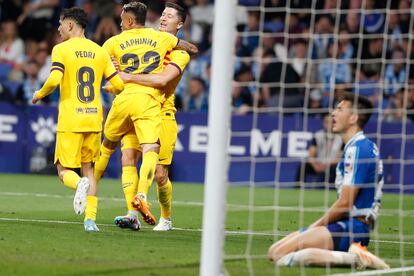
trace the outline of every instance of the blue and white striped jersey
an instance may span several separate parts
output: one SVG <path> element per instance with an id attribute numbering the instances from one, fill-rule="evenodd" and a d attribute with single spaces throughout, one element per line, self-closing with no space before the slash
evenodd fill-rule
<path id="1" fill-rule="evenodd" d="M 383 166 L 379 156 L 379 152 L 376 144 L 367 138 L 362 131 L 354 135 L 345 146 L 341 161 L 337 164 L 335 185 L 339 196 L 344 185 L 354 185 L 361 188 L 355 200 L 353 208 L 350 212 L 349 217 L 360 216 L 365 216 L 367 220 L 371 218 L 375 220 L 377 218 L 382 196 L 383 176 Z"/>

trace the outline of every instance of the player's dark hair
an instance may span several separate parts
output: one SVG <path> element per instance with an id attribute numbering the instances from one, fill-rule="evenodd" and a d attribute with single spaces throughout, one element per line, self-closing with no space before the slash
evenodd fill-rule
<path id="1" fill-rule="evenodd" d="M 123 6 L 123 10 L 124 12 L 128 12 L 134 15 L 136 23 L 143 26 L 145 25 L 147 11 L 147 7 L 144 3 L 138 2 L 132 2 L 128 3 Z"/>
<path id="2" fill-rule="evenodd" d="M 373 109 L 373 105 L 371 101 L 367 98 L 363 96 L 350 92 L 346 92 L 339 98 L 339 102 L 344 101 L 350 102 L 352 107 L 356 107 L 358 116 L 358 120 L 357 122 L 358 126 L 362 129 L 366 124 L 369 120 L 372 114 Z"/>
<path id="3" fill-rule="evenodd" d="M 73 8 L 64 9 L 61 14 L 62 20 L 66 19 L 70 19 L 75 21 L 82 29 L 85 29 L 88 23 L 88 18 L 86 12 L 82 9 L 78 7 L 71 7 Z"/>
<path id="4" fill-rule="evenodd" d="M 169 2 L 167 2 L 165 6 L 166 8 L 170 8 L 175 9 L 180 20 L 180 22 L 184 23 L 186 19 L 187 13 L 186 9 L 183 7 L 175 3 Z"/>

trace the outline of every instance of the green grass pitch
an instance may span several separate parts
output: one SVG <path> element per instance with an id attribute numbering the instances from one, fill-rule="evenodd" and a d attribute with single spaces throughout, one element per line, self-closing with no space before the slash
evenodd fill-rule
<path id="1" fill-rule="evenodd" d="M 200 258 L 203 186 L 194 184 L 174 183 L 173 221 L 175 230 L 164 233 L 155 232 L 145 225 L 139 232 L 116 228 L 113 224 L 113 217 L 125 214 L 125 205 L 119 180 L 104 179 L 101 183 L 99 189 L 98 225 L 101 231 L 97 233 L 84 233 L 82 222 L 83 218 L 75 215 L 72 208 L 73 191 L 64 187 L 55 176 L 18 175 L 0 174 L 0 275 L 198 275 Z M 327 270 L 319 268 L 285 268 L 278 270 L 266 260 L 266 253 L 269 246 L 281 236 L 275 236 L 274 225 L 278 226 L 278 233 L 286 233 L 308 224 L 321 215 L 323 208 L 329 206 L 335 198 L 335 193 L 321 190 L 307 190 L 285 189 L 277 191 L 270 188 L 256 188 L 253 193 L 246 187 L 231 187 L 228 192 L 228 199 L 225 247 L 225 270 L 230 275 L 298 275 L 302 272 L 308 275 L 321 275 L 352 272 L 346 268 L 338 268 Z M 378 253 L 390 263 L 392 267 L 414 266 L 414 196 L 401 196 L 393 194 L 385 194 L 383 200 L 383 212 L 377 232 L 373 234 L 370 250 Z M 150 192 L 154 214 L 159 217 L 154 184 Z M 302 200 L 307 208 L 306 212 L 298 212 L 297 207 Z M 247 208 L 250 201 L 256 208 Z M 274 209 L 276 201 L 278 208 Z"/>

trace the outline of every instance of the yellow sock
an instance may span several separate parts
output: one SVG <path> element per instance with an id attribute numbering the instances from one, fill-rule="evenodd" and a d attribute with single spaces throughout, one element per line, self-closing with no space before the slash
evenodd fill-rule
<path id="1" fill-rule="evenodd" d="M 157 193 L 160 205 L 161 213 L 161 217 L 165 219 L 170 219 L 171 215 L 171 211 L 172 193 L 172 185 L 169 179 L 168 179 L 167 183 L 163 186 L 161 187 L 157 186 Z"/>
<path id="2" fill-rule="evenodd" d="M 65 186 L 71 189 L 76 190 L 78 182 L 80 181 L 80 176 L 75 172 L 71 170 L 67 170 L 63 176 L 63 182 Z"/>
<path id="3" fill-rule="evenodd" d="M 85 211 L 85 220 L 87 219 L 91 219 L 94 221 L 96 221 L 97 208 L 98 202 L 98 198 L 95 196 L 89 196 L 88 194 L 87 199 L 87 203 Z"/>
<path id="4" fill-rule="evenodd" d="M 138 183 L 138 175 L 137 170 L 135 166 L 124 166 L 126 167 L 122 167 L 122 186 L 125 198 L 127 205 L 128 211 L 132 210 L 136 210 L 132 205 L 132 200 L 137 193 Z"/>
<path id="5" fill-rule="evenodd" d="M 146 196 L 151 185 L 154 177 L 155 168 L 158 161 L 158 154 L 154 152 L 148 152 L 144 154 L 143 155 L 142 160 L 142 164 L 140 170 L 140 177 L 138 187 L 138 193 L 142 193 Z"/>
<path id="6" fill-rule="evenodd" d="M 109 161 L 110 156 L 112 155 L 115 150 L 106 148 L 103 144 L 102 144 L 100 148 L 100 155 L 98 160 L 95 164 L 94 172 L 97 183 L 101 178 L 105 171 Z"/>

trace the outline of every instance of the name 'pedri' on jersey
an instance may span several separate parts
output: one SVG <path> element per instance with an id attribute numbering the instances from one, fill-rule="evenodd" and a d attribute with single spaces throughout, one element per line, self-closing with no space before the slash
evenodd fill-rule
<path id="1" fill-rule="evenodd" d="M 377 218 L 382 196 L 383 176 L 383 166 L 379 156 L 379 152 L 376 144 L 367 138 L 362 131 L 356 134 L 350 139 L 346 145 L 341 159 L 336 168 L 336 177 L 335 184 L 339 196 L 344 185 L 354 185 L 360 187 L 359 192 L 355 200 L 353 208 L 349 215 L 350 217 L 361 216 L 365 216 L 366 219 L 371 218 L 375 220 Z"/>

